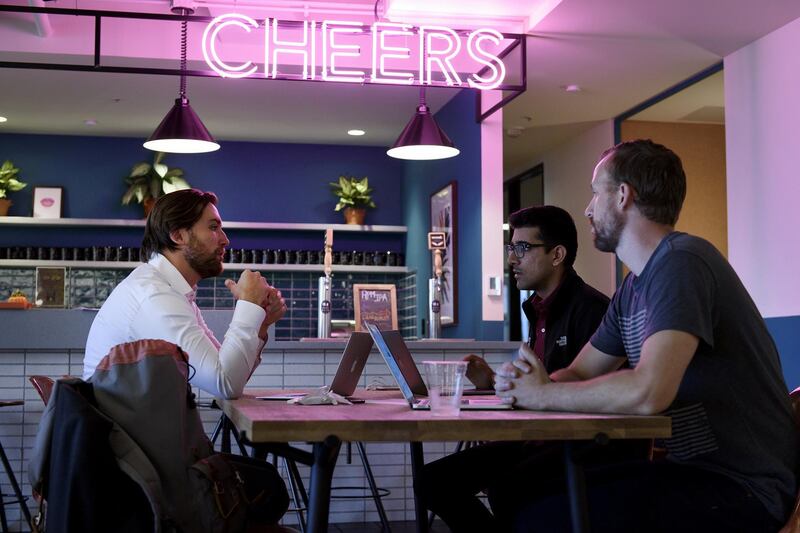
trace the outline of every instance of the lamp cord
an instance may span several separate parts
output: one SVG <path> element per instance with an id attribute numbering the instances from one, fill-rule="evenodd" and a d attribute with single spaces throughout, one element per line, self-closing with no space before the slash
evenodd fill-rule
<path id="1" fill-rule="evenodd" d="M 185 73 L 187 65 L 187 29 L 188 24 L 186 20 L 183 20 L 181 24 L 181 57 L 180 68 L 181 72 L 180 79 L 180 96 L 181 100 L 186 100 L 186 78 Z"/>
<path id="2" fill-rule="evenodd" d="M 420 108 L 426 106 L 425 97 L 425 92 L 424 77 L 420 81 Z M 426 40 L 423 35 L 421 51 L 422 56 L 420 60 L 425 61 L 427 52 L 426 45 Z"/>

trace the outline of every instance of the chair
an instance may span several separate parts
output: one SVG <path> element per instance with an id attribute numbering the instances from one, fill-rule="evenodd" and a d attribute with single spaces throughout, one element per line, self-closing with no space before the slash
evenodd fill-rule
<path id="1" fill-rule="evenodd" d="M 785 526 L 781 529 L 779 533 L 800 533 L 800 493 L 799 493 L 794 506 L 793 511 Z M 790 395 L 795 423 L 799 431 L 800 429 L 800 386 L 791 392 Z"/>
<path id="2" fill-rule="evenodd" d="M 15 502 L 19 504 L 27 522 L 28 526 L 32 529 L 30 513 L 25 501 L 26 499 L 23 495 L 7 457 L 1 442 L 0 443 L 0 460 L 14 492 L 14 499 L 8 503 Z M 9 532 L 5 510 L 6 503 L 2 494 L 0 494 L 0 523 L 3 532 Z M 23 405 L 25 403 L 19 399 L 12 401 L 0 401 L 0 407 L 6 407 Z"/>
<path id="3" fill-rule="evenodd" d="M 54 384 L 54 380 L 47 376 L 37 375 L 29 376 L 29 380 L 39 395 L 46 407 L 51 395 Z"/>
<path id="4" fill-rule="evenodd" d="M 46 407 L 49 400 L 55 383 L 53 379 L 47 376 L 39 375 L 33 375 L 28 378 L 31 383 L 43 402 Z M 34 490 L 33 495 L 34 500 L 40 504 L 40 509 L 35 518 L 34 521 L 38 527 L 44 526 L 44 520 L 43 501 L 41 495 Z"/>
<path id="5" fill-rule="evenodd" d="M 291 447 L 282 447 L 255 445 L 253 449 L 253 457 L 265 459 L 268 454 L 272 454 L 276 462 L 280 456 L 288 475 L 288 482 L 301 533 L 306 531 L 306 523 L 304 513 L 308 506 L 308 496 L 299 471 L 296 458 L 289 457 L 285 452 Z M 377 487 L 367 456 L 365 447 L 363 442 L 355 442 L 362 463 L 367 481 L 369 487 L 341 486 L 330 487 L 334 490 L 369 490 L 369 496 L 357 495 L 334 495 L 330 498 L 353 499 L 371 497 L 378 513 L 382 531 L 391 532 L 391 527 L 381 499 L 391 493 L 388 489 Z M 230 419 L 223 413 L 214 431 L 211 439 L 214 444 L 221 435 L 222 439 L 220 450 L 229 454 L 231 445 L 230 439 L 232 435 L 237 444 L 241 454 L 246 456 L 247 452 L 242 441 Z M 346 447 L 348 465 L 351 461 L 351 443 L 347 442 Z M 214 403 L 211 408 L 219 408 Z"/>
<path id="6" fill-rule="evenodd" d="M 362 441 L 355 442 L 361 460 L 368 485 L 368 487 L 350 486 L 332 486 L 330 490 L 363 490 L 368 489 L 375 506 L 378 513 L 381 524 L 381 531 L 389 533 L 391 529 L 382 501 L 382 498 L 391 494 L 390 490 L 383 488 L 377 486 L 373 473 L 368 460 L 365 446 Z M 331 495 L 332 499 L 355 499 L 368 498 L 365 495 Z M 346 447 L 347 463 L 351 464 L 352 442 L 347 442 Z"/>

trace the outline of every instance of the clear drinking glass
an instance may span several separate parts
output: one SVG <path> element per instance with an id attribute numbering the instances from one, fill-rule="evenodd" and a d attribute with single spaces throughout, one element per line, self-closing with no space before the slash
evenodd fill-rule
<path id="1" fill-rule="evenodd" d="M 427 382 L 431 412 L 435 416 L 459 416 L 465 376 L 468 362 L 463 361 L 423 361 L 423 365 Z"/>

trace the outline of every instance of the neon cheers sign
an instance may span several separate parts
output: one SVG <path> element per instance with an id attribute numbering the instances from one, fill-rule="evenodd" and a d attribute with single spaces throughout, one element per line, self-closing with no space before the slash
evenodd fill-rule
<path id="1" fill-rule="evenodd" d="M 506 68 L 500 56 L 504 48 L 504 35 L 493 29 L 479 29 L 463 34 L 442 26 L 414 26 L 400 23 L 378 22 L 371 25 L 346 21 L 314 21 L 290 22 L 267 18 L 261 24 L 249 16 L 238 14 L 226 14 L 217 17 L 209 23 L 203 34 L 202 49 L 207 65 L 222 77 L 241 78 L 260 75 L 267 78 L 406 85 L 431 85 L 474 88 L 484 90 L 496 89 L 506 78 Z M 255 54 L 252 46 L 235 46 L 236 39 L 253 38 L 251 33 L 261 28 L 264 33 L 261 51 Z M 255 60 L 263 61 L 263 72 L 259 74 L 259 67 Z M 241 54 L 236 61 L 229 59 L 233 54 Z"/>

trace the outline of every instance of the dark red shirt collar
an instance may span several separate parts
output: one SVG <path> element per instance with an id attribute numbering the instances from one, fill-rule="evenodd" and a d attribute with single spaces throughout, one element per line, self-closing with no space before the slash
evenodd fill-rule
<path id="1" fill-rule="evenodd" d="M 559 283 L 555 289 L 547 298 L 543 299 L 536 294 L 531 298 L 531 302 L 535 311 L 538 316 L 546 316 L 550 308 L 557 297 L 558 293 L 567 277 L 566 273 L 562 277 Z"/>

